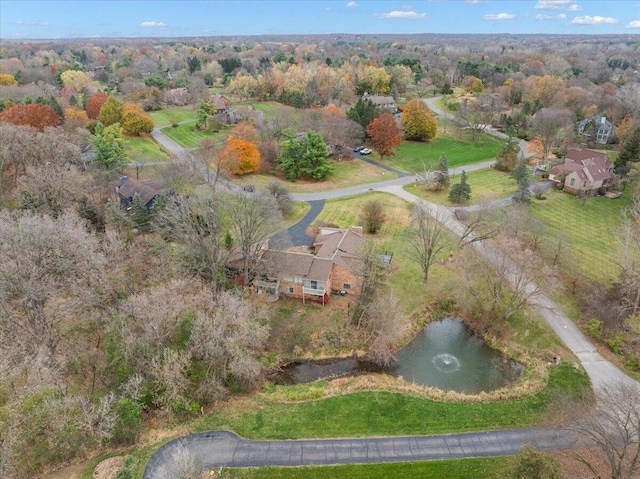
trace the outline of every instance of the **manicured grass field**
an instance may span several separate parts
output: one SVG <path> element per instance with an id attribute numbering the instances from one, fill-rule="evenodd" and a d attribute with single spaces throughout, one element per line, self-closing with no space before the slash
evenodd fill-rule
<path id="1" fill-rule="evenodd" d="M 212 137 L 218 139 L 223 140 L 222 133 L 226 134 L 226 129 L 224 129 L 220 132 L 216 133 L 206 130 L 195 131 L 194 127 L 196 123 L 188 123 L 179 125 L 176 127 L 168 127 L 163 129 L 162 132 L 168 137 L 184 148 L 193 148 L 198 147 L 203 139 L 207 137 Z"/>
<path id="2" fill-rule="evenodd" d="M 146 163 L 151 163 L 168 161 L 169 157 L 164 149 L 150 137 L 127 137 L 126 142 L 125 151 L 131 162 Z"/>
<path id="3" fill-rule="evenodd" d="M 550 369 L 549 386 L 545 391 L 534 396 L 518 400 L 489 403 L 474 403 L 470 404 L 438 402 L 396 393 L 376 392 L 366 392 L 350 394 L 309 402 L 293 404 L 272 403 L 258 398 L 250 400 L 240 408 L 230 402 L 228 407 L 222 405 L 205 417 L 197 427 L 198 431 L 225 429 L 234 431 L 243 437 L 254 439 L 285 439 L 381 436 L 454 433 L 470 431 L 525 427 L 537 424 L 545 418 L 549 401 L 560 389 L 564 391 L 588 384 L 587 376 L 568 363 L 563 363 Z"/>
<path id="4" fill-rule="evenodd" d="M 495 458 L 476 458 L 455 460 L 378 464 L 371 465 L 367 464 L 353 465 L 328 466 L 284 467 L 250 468 L 242 469 L 224 469 L 220 479 L 291 479 L 295 478 L 316 479 L 348 478 L 359 479 L 412 479 L 416 478 L 425 479 L 498 479 L 504 478 L 514 461 L 513 457 L 499 457 Z"/>
<path id="5" fill-rule="evenodd" d="M 361 184 L 365 184 L 385 181 L 397 178 L 396 174 L 387 171 L 359 160 L 350 161 L 332 162 L 334 169 L 334 173 L 323 181 L 305 180 L 300 179 L 293 182 L 281 179 L 272 174 L 266 174 L 260 175 L 256 174 L 246 175 L 234 178 L 234 182 L 241 185 L 251 184 L 258 186 L 265 186 L 274 181 L 282 182 L 289 191 L 293 193 L 325 191 L 356 186 Z"/>
<path id="6" fill-rule="evenodd" d="M 268 121 L 272 119 L 275 115 L 275 113 L 279 107 L 284 107 L 281 103 L 271 101 L 263 102 L 251 101 L 246 102 L 234 103 L 233 106 L 240 107 L 242 106 L 247 107 L 252 107 L 255 109 L 264 113 L 264 119 Z"/>
<path id="7" fill-rule="evenodd" d="M 160 127 L 186 121 L 196 120 L 196 113 L 192 106 L 188 105 L 183 107 L 174 107 L 163 110 L 155 111 L 151 112 L 150 115 L 154 121 L 157 127 Z"/>
<path id="8" fill-rule="evenodd" d="M 566 265 L 569 265 L 587 278 L 609 285 L 620 273 L 617 265 L 619 248 L 617 240 L 618 230 L 621 223 L 621 210 L 631 205 L 631 189 L 627 188 L 622 197 L 613 200 L 602 197 L 589 198 L 582 206 L 582 201 L 574 196 L 558 191 L 551 191 L 546 194 L 547 201 L 532 200 L 531 212 L 545 223 L 549 229 L 549 234 L 545 237 L 552 238 L 561 235 L 566 237 L 569 247 L 565 248 L 565 254 L 561 261 Z"/>
<path id="9" fill-rule="evenodd" d="M 400 170 L 412 173 L 424 171 L 423 164 L 436 165 L 442 152 L 446 154 L 450 169 L 456 169 L 464 165 L 471 164 L 494 159 L 501 149 L 504 141 L 486 134 L 480 136 L 474 143 L 465 139 L 459 139 L 447 134 L 440 134 L 434 140 L 427 142 L 404 141 L 396 151 L 395 156 L 384 159 L 384 163 Z"/>
<path id="10" fill-rule="evenodd" d="M 484 200 L 492 200 L 511 196 L 517 191 L 517 185 L 514 179 L 509 177 L 508 173 L 502 172 L 489 168 L 468 173 L 468 182 L 471 187 L 471 191 L 472 197 L 469 204 L 479 203 Z M 404 187 L 405 190 L 430 202 L 439 204 L 454 205 L 448 198 L 449 188 L 437 193 L 425 191 L 419 184 L 409 184 Z M 451 179 L 451 186 L 459 181 L 460 174 Z"/>

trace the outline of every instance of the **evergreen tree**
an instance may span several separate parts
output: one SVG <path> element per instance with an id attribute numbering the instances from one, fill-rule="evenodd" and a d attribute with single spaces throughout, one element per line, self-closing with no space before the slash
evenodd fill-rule
<path id="1" fill-rule="evenodd" d="M 637 127 L 626 142 L 622 151 L 615 162 L 615 172 L 621 176 L 626 176 L 630 170 L 629 162 L 636 162 L 640 160 L 640 127 Z"/>
<path id="2" fill-rule="evenodd" d="M 450 182 L 449 174 L 448 159 L 445 153 L 442 152 L 439 159 L 437 170 L 437 179 L 438 189 L 441 190 L 449 186 Z"/>
<path id="3" fill-rule="evenodd" d="M 530 186 L 529 181 L 527 177 L 521 177 L 518 181 L 518 189 L 515 194 L 512 198 L 514 202 L 525 204 L 531 203 L 531 197 Z"/>
<path id="4" fill-rule="evenodd" d="M 353 107 L 347 111 L 347 118 L 359 124 L 365 128 L 376 118 L 380 116 L 383 112 L 382 110 L 375 105 L 369 100 L 359 99 Z"/>
<path id="5" fill-rule="evenodd" d="M 454 185 L 451 189 L 449 193 L 449 200 L 455 203 L 462 203 L 470 200 L 471 196 L 471 188 L 468 182 L 468 178 L 466 173 L 463 169 L 461 176 L 460 182 Z"/>
<path id="6" fill-rule="evenodd" d="M 496 163 L 494 164 L 494 168 L 500 171 L 511 172 L 517 163 L 519 147 L 518 143 L 514 138 L 510 138 L 507 142 L 503 147 L 501 151 L 498 155 L 496 159 Z"/>
<path id="7" fill-rule="evenodd" d="M 283 172 L 284 177 L 292 181 L 302 176 L 312 178 L 318 180 L 322 180 L 332 173 L 333 169 L 329 161 L 329 152 L 321 135 L 312 131 L 308 131 L 305 139 L 298 139 L 292 131 L 288 134 L 284 132 L 289 138 L 284 144 L 278 159 L 278 170 Z"/>
<path id="8" fill-rule="evenodd" d="M 130 209 L 129 213 L 131 221 L 136 228 L 141 232 L 145 232 L 149 229 L 150 219 L 150 215 L 145 204 L 144 204 L 140 195 L 136 192 L 133 197 L 130 205 Z"/>
<path id="9" fill-rule="evenodd" d="M 520 155 L 520 157 L 516 165 L 512 170 L 509 176 L 514 179 L 519 183 L 523 178 L 528 180 L 529 176 L 529 170 L 526 164 L 526 160 L 524 155 Z"/>

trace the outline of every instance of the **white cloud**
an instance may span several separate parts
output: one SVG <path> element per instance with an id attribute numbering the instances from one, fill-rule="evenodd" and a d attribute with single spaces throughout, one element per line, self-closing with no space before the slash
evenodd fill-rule
<path id="1" fill-rule="evenodd" d="M 542 9 L 551 10 L 562 9 L 573 0 L 538 0 L 538 2 L 535 6 L 535 9 Z"/>
<path id="2" fill-rule="evenodd" d="M 635 21 L 631 21 L 627 26 L 627 28 L 640 28 L 640 20 L 633 20 Z"/>
<path id="3" fill-rule="evenodd" d="M 142 28 L 154 28 L 163 29 L 167 27 L 167 26 L 164 22 L 146 21 L 140 24 L 141 29 Z"/>
<path id="4" fill-rule="evenodd" d="M 484 15 L 483 19 L 486 20 L 509 20 L 515 18 L 515 14 L 504 13 L 500 13 L 498 14 L 490 14 Z"/>
<path id="5" fill-rule="evenodd" d="M 535 17 L 536 20 L 555 20 L 559 19 L 562 20 L 566 19 L 566 14 L 562 13 L 561 13 L 557 15 L 537 14 Z"/>
<path id="6" fill-rule="evenodd" d="M 467 3 L 472 4 L 476 4 L 480 3 L 480 0 L 465 0 L 466 2 Z"/>
<path id="7" fill-rule="evenodd" d="M 610 24 L 614 24 L 618 22 L 618 20 L 612 17 L 593 16 L 584 16 L 580 17 L 575 17 L 571 22 L 571 24 L 578 25 L 595 25 Z"/>
<path id="8" fill-rule="evenodd" d="M 426 18 L 428 14 L 424 13 L 417 13 L 413 11 L 390 11 L 392 12 L 377 14 L 373 15 L 377 17 L 383 19 L 413 19 Z"/>
<path id="9" fill-rule="evenodd" d="M 49 21 L 45 21 L 23 20 L 18 20 L 13 23 L 20 25 L 39 26 L 50 26 L 50 22 Z"/>
<path id="10" fill-rule="evenodd" d="M 573 4 L 567 8 L 567 11 L 576 12 L 574 11 L 579 11 L 583 10 L 583 8 L 577 4 Z"/>
<path id="11" fill-rule="evenodd" d="M 359 6 L 359 4 L 358 3 L 354 1 L 351 1 L 347 3 L 346 6 L 351 8 Z"/>

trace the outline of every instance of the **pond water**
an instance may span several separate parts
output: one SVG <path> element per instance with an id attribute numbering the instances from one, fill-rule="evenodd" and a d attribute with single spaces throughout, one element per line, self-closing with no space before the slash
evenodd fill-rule
<path id="1" fill-rule="evenodd" d="M 292 363 L 286 366 L 275 382 L 282 384 L 299 384 L 318 380 L 374 372 L 383 372 L 423 386 L 430 386 L 470 394 L 495 390 L 514 382 L 520 377 L 523 367 L 519 364 L 510 360 L 503 354 L 488 347 L 483 340 L 473 335 L 469 329 L 457 318 L 446 318 L 431 323 L 397 353 L 395 363 L 387 367 L 383 368 L 352 358 Z"/>

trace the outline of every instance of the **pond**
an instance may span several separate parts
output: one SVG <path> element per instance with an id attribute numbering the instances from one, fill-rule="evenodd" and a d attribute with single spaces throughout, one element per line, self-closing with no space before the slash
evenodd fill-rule
<path id="1" fill-rule="evenodd" d="M 488 347 L 483 340 L 473 335 L 463 322 L 455 318 L 447 318 L 431 323 L 396 354 L 396 362 L 386 368 L 380 368 L 369 363 L 352 358 L 302 362 L 293 363 L 286 366 L 276 379 L 278 384 L 298 384 L 324 379 L 375 372 L 383 372 L 423 386 L 428 386 L 470 394 L 499 389 L 518 380 L 523 370 L 522 365 L 510 360 L 502 353 Z"/>

